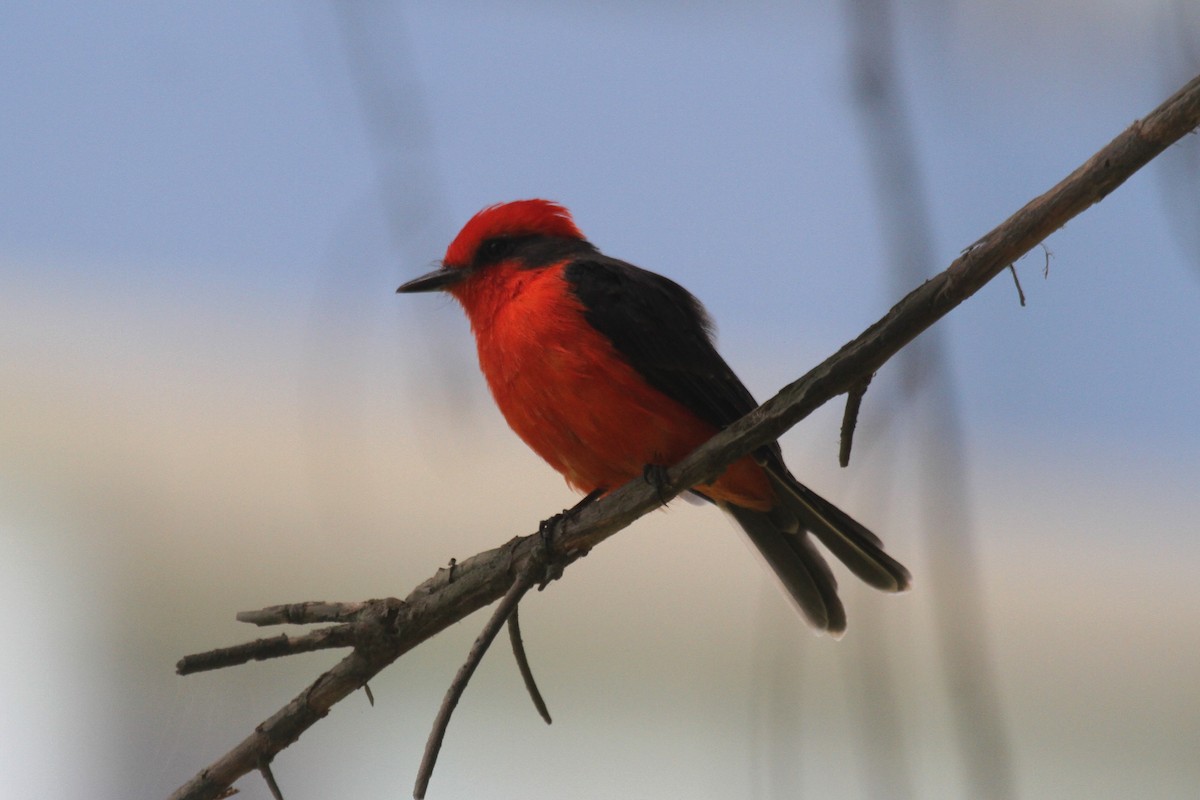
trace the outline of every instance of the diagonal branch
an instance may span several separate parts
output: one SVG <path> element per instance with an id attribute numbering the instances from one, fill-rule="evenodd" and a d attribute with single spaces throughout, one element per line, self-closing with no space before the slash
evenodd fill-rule
<path id="1" fill-rule="evenodd" d="M 456 565 L 452 578 L 445 568 L 413 590 L 405 600 L 370 601 L 357 615 L 355 649 L 232 749 L 177 790 L 171 800 L 215 798 L 241 776 L 257 768 L 293 742 L 338 703 L 410 649 L 477 610 L 503 597 L 531 561 L 539 568 L 562 567 L 662 503 L 694 485 L 710 481 L 735 459 L 777 438 L 825 402 L 848 390 L 878 369 L 909 342 L 1062 225 L 1103 198 L 1178 139 L 1200 126 L 1200 79 L 1198 75 L 1145 118 L 1136 122 L 1054 187 L 1031 202 L 971 246 L 945 270 L 909 294 L 864 333 L 666 472 L 663 481 L 652 486 L 639 478 L 560 521 L 554 529 L 547 549 L 541 533 L 517 538 Z"/>

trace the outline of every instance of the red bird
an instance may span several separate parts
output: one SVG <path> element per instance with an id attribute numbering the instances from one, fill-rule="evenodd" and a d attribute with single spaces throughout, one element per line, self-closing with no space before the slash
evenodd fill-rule
<path id="1" fill-rule="evenodd" d="M 464 307 L 476 339 L 480 365 L 496 402 L 512 429 L 576 489 L 586 493 L 608 491 L 645 474 L 648 466 L 670 466 L 758 405 L 714 347 L 709 318 L 697 299 L 671 280 L 600 253 L 580 232 L 566 208 L 550 201 L 534 199 L 498 204 L 476 213 L 450 245 L 439 269 L 399 286 L 398 292 L 449 291 Z M 749 536 L 812 626 L 836 635 L 845 630 L 845 617 L 833 574 L 807 533 L 811 532 L 858 577 L 884 591 L 901 591 L 909 587 L 909 571 L 885 553 L 877 536 L 791 476 L 776 442 L 732 464 L 714 482 L 690 490 L 727 511 Z"/>

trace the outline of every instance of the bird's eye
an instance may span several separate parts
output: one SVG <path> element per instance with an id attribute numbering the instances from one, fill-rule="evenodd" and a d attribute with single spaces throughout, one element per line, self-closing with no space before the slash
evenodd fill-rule
<path id="1" fill-rule="evenodd" d="M 498 237 L 485 240 L 482 244 L 479 251 L 478 261 L 482 263 L 495 263 L 507 257 L 512 251 L 514 240 L 508 237 Z"/>

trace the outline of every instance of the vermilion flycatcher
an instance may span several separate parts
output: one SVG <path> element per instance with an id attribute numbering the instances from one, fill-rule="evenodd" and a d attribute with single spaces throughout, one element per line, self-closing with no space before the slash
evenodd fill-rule
<path id="1" fill-rule="evenodd" d="M 476 339 L 480 365 L 497 404 L 513 430 L 576 489 L 586 493 L 609 490 L 646 474 L 647 466 L 670 466 L 758 405 L 713 346 L 707 314 L 696 298 L 671 280 L 600 253 L 582 234 L 563 205 L 536 199 L 498 204 L 476 213 L 450 245 L 439 269 L 401 285 L 398 292 L 449 291 L 464 307 Z M 838 635 L 845 629 L 845 615 L 831 570 L 807 533 L 811 532 L 858 577 L 884 591 L 902 591 L 909 586 L 910 573 L 882 550 L 880 539 L 848 515 L 796 480 L 786 468 L 777 442 L 733 463 L 714 481 L 690 490 L 727 511 L 747 533 L 812 626 Z"/>

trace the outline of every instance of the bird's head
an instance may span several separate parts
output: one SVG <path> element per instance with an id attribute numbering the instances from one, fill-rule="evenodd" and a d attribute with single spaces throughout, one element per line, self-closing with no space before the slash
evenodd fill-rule
<path id="1" fill-rule="evenodd" d="M 541 199 L 530 199 L 497 204 L 480 210 L 464 226 L 449 246 L 439 268 L 400 286 L 396 291 L 401 293 L 446 290 L 462 300 L 466 288 L 487 274 L 496 274 L 495 267 L 501 264 L 515 264 L 518 269 L 527 269 L 554 263 L 583 249 L 592 250 L 565 207 L 557 203 Z"/>

